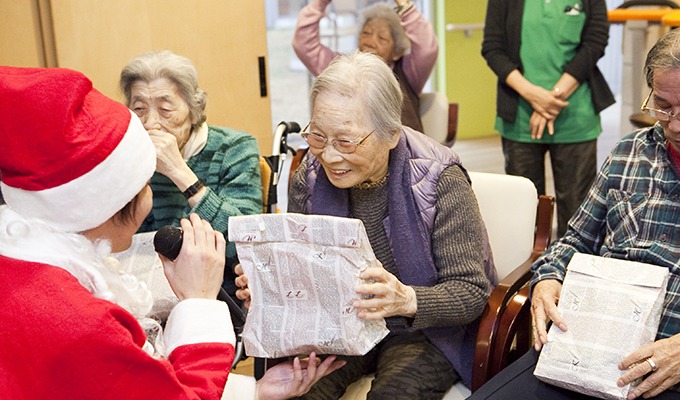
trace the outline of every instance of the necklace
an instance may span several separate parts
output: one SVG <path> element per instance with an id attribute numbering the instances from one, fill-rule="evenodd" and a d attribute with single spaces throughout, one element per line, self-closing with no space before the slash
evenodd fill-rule
<path id="1" fill-rule="evenodd" d="M 385 184 L 388 178 L 389 174 L 389 172 L 381 178 L 376 181 L 370 182 L 363 182 L 353 186 L 353 188 L 365 190 L 370 189 L 381 186 Z"/>

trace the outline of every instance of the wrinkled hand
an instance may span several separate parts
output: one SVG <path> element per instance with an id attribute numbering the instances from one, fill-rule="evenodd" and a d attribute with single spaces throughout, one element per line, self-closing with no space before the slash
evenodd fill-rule
<path id="1" fill-rule="evenodd" d="M 525 95 L 525 100 L 530 103 L 534 111 L 547 120 L 554 120 L 559 114 L 561 110 L 569 104 L 568 102 L 557 97 L 553 92 L 536 85 L 534 85 L 530 91 Z"/>
<path id="2" fill-rule="evenodd" d="M 531 138 L 537 140 L 541 139 L 547 126 L 549 135 L 554 135 L 554 120 L 545 118 L 540 114 L 538 112 L 534 111 L 531 116 L 530 120 L 530 124 Z"/>
<path id="3" fill-rule="evenodd" d="M 536 351 L 540 351 L 543 345 L 548 342 L 547 327 L 548 322 L 552 320 L 555 325 L 563 331 L 567 331 L 567 327 L 562 318 L 558 312 L 557 305 L 562 287 L 561 282 L 553 279 L 547 279 L 539 282 L 534 286 L 531 303 L 532 325 L 534 344 Z"/>
<path id="4" fill-rule="evenodd" d="M 183 218 L 180 222 L 183 232 L 183 243 L 178 257 L 172 261 L 163 256 L 159 256 L 163 264 L 164 272 L 173 291 L 180 300 L 191 298 L 197 298 L 216 299 L 220 289 L 224 273 L 226 242 L 221 232 L 213 230 L 209 222 L 203 220 L 196 214 L 191 214 L 189 220 Z"/>
<path id="5" fill-rule="evenodd" d="M 235 265 L 234 271 L 237 276 L 235 280 L 235 283 L 238 288 L 235 294 L 238 299 L 244 301 L 244 308 L 249 309 L 251 301 L 250 292 L 248 285 L 248 279 L 239 263 Z"/>
<path id="6" fill-rule="evenodd" d="M 320 363 L 315 353 L 311 353 L 309 358 L 305 360 L 301 360 L 297 357 L 291 362 L 282 363 L 269 368 L 261 379 L 257 381 L 255 400 L 282 400 L 300 396 L 308 392 L 312 386 L 322 378 L 345 365 L 345 361 L 336 361 L 336 356 L 330 356 Z"/>
<path id="7" fill-rule="evenodd" d="M 359 276 L 365 282 L 357 285 L 355 291 L 359 295 L 359 299 L 354 301 L 353 305 L 358 311 L 359 318 L 370 320 L 376 320 L 392 316 L 401 316 L 414 317 L 417 310 L 417 301 L 415 292 L 413 288 L 400 282 L 394 275 L 385 270 L 378 261 L 379 266 L 368 268 L 361 272 Z"/>
<path id="8" fill-rule="evenodd" d="M 659 340 L 649 345 L 636 350 L 624 358 L 619 365 L 619 369 L 629 371 L 618 379 L 617 384 L 620 388 L 650 373 L 643 381 L 629 391 L 627 399 L 631 400 L 640 396 L 647 398 L 656 396 L 680 381 L 680 333 L 668 338 Z M 650 363 L 645 361 L 649 357 L 657 367 L 657 371 L 652 373 Z"/>
<path id="9" fill-rule="evenodd" d="M 156 171 L 171 179 L 172 179 L 174 172 L 180 170 L 186 166 L 186 163 L 181 155 L 176 137 L 170 133 L 159 130 L 153 129 L 148 131 L 148 133 L 156 149 L 157 155 Z"/>

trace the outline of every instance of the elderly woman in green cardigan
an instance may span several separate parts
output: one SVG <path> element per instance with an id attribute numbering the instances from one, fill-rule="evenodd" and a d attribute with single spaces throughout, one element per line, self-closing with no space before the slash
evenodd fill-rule
<path id="1" fill-rule="evenodd" d="M 140 228 L 140 232 L 154 231 L 165 225 L 179 226 L 179 220 L 193 213 L 210 222 L 213 228 L 226 236 L 229 216 L 260 213 L 262 209 L 262 191 L 259 164 L 259 153 L 255 137 L 232 129 L 207 125 L 205 116 L 206 94 L 198 85 L 197 71 L 190 60 L 169 51 L 147 52 L 133 59 L 123 68 L 120 78 L 120 87 L 125 97 L 126 104 L 142 121 L 157 150 L 157 167 L 150 183 L 154 194 L 153 209 Z M 236 259 L 235 247 L 231 242 L 227 248 L 227 263 L 223 286 L 228 293 L 233 294 L 235 290 L 232 266 Z"/>

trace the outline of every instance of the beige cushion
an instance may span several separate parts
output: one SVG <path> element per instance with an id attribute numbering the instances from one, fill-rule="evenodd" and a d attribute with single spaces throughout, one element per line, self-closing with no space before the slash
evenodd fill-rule
<path id="1" fill-rule="evenodd" d="M 438 142 L 444 144 L 446 140 L 448 132 L 449 114 L 449 103 L 446 95 L 438 92 L 429 92 L 420 94 L 420 115 L 424 133 Z"/>
<path id="2" fill-rule="evenodd" d="M 528 259 L 533 248 L 534 235 L 538 195 L 534 185 L 529 179 L 523 177 L 501 174 L 474 172 L 469 172 L 472 184 L 488 234 L 499 279 L 503 278 L 516 267 Z M 513 235 L 508 235 L 509 227 Z"/>

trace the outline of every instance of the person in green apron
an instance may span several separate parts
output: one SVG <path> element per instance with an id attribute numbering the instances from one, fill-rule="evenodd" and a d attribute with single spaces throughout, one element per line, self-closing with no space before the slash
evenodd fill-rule
<path id="1" fill-rule="evenodd" d="M 489 66 L 498 77 L 496 129 L 501 133 L 506 174 L 523 176 L 531 179 L 540 194 L 545 194 L 545 155 L 549 152 L 554 180 L 558 212 L 558 237 L 566 233 L 568 221 L 582 202 L 595 178 L 597 167 L 597 139 L 602 130 L 599 113 L 614 102 L 614 98 L 596 63 L 603 55 L 608 42 L 609 30 L 605 0 L 489 0 L 484 31 L 482 53 Z"/>

